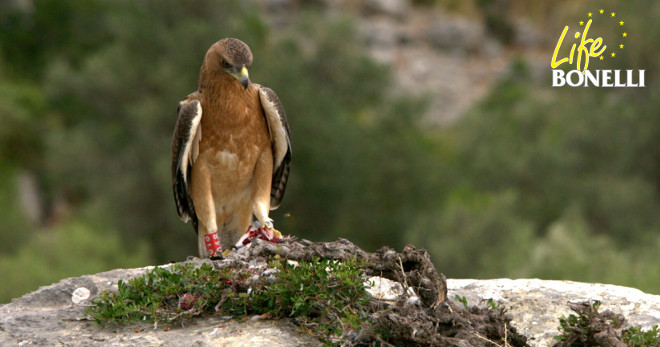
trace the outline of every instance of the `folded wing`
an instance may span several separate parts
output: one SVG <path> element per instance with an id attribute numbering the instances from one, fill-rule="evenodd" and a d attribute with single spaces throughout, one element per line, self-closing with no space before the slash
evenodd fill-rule
<path id="1" fill-rule="evenodd" d="M 192 219 L 194 229 L 197 233 L 197 216 L 192 201 L 190 191 L 190 175 L 192 166 L 199 153 L 199 142 L 202 136 L 200 124 L 202 113 L 201 103 L 198 98 L 199 94 L 196 92 L 191 94 L 179 103 L 177 110 L 177 120 L 173 136 L 172 153 L 172 181 L 174 196 L 178 214 L 185 223 Z"/>
<path id="2" fill-rule="evenodd" d="M 290 169 L 291 153 L 291 146 L 288 122 L 283 107 L 277 96 L 271 89 L 259 85 L 259 91 L 261 103 L 264 110 L 270 134 L 273 152 L 273 159 L 274 163 L 271 191 L 270 203 L 271 209 L 275 209 L 279 206 L 285 191 L 288 179 Z"/>

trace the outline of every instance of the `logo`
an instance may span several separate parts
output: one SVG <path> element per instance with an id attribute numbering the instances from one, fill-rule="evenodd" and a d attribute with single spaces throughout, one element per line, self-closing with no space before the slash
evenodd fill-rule
<path id="1" fill-rule="evenodd" d="M 567 86 L 572 87 L 645 87 L 644 70 L 589 70 L 590 58 L 596 59 L 605 63 L 610 63 L 623 54 L 627 39 L 630 35 L 626 30 L 626 22 L 613 11 L 609 12 L 599 8 L 599 11 L 586 13 L 586 22 L 581 19 L 577 24 L 573 39 L 565 39 L 570 28 L 566 25 L 558 39 L 551 61 L 552 73 L 552 87 L 559 87 Z M 607 43 L 601 37 L 591 38 L 589 31 L 594 23 L 592 32 L 613 25 L 617 26 L 616 37 L 609 37 Z M 569 66 L 575 64 L 575 69 L 567 71 L 557 68 L 566 62 Z M 565 52 L 567 45 L 562 48 L 566 41 L 573 41 L 569 54 Z"/>

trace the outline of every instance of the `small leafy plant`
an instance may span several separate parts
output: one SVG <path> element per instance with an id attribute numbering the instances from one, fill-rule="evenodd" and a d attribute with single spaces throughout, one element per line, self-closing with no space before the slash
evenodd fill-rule
<path id="1" fill-rule="evenodd" d="M 598 312 L 601 302 L 595 300 L 586 310 L 576 310 L 577 315 L 571 313 L 568 317 L 564 316 L 559 318 L 560 325 L 558 329 L 561 333 L 554 338 L 561 342 L 565 342 L 571 345 L 582 345 L 586 346 L 589 341 L 590 335 L 593 335 L 592 328 L 592 319 Z"/>
<path id="2" fill-rule="evenodd" d="M 629 346 L 634 347 L 660 346 L 660 331 L 657 324 L 650 329 L 646 331 L 642 331 L 640 327 L 638 326 L 629 327 L 622 332 L 621 340 Z"/>
<path id="3" fill-rule="evenodd" d="M 86 313 L 100 324 L 111 322 L 121 323 L 147 320 L 157 322 L 175 322 L 204 314 L 220 313 L 238 318 L 253 315 L 276 318 L 293 317 L 297 323 L 325 342 L 336 341 L 346 331 L 359 329 L 368 319 L 370 298 L 363 284 L 363 275 L 359 262 L 352 260 L 342 262 L 315 258 L 310 261 L 290 262 L 280 259 L 270 260 L 268 268 L 277 270 L 273 276 L 261 276 L 252 270 L 224 268 L 216 269 L 206 263 L 197 268 L 191 264 L 174 264 L 169 269 L 157 267 L 143 275 L 126 281 L 119 281 L 117 292 L 102 292 Z"/>
<path id="4" fill-rule="evenodd" d="M 490 298 L 487 300 L 487 304 L 490 309 L 495 310 L 499 310 L 503 308 L 495 302 L 492 298 Z"/>
<path id="5" fill-rule="evenodd" d="M 560 325 L 558 329 L 561 333 L 554 338 L 559 341 L 557 345 L 562 346 L 578 346 L 609 345 L 615 341 L 618 343 L 622 342 L 628 346 L 641 347 L 658 346 L 660 342 L 660 332 L 657 325 L 647 331 L 642 331 L 641 327 L 637 326 L 629 327 L 625 329 L 621 329 L 624 320 L 622 316 L 614 314 L 608 311 L 599 314 L 598 309 L 602 304 L 598 300 L 590 304 L 585 303 L 571 307 L 578 315 L 571 314 L 567 317 L 563 316 L 559 319 Z"/>
<path id="6" fill-rule="evenodd" d="M 469 310 L 467 299 L 465 296 L 459 296 L 457 293 L 454 298 L 455 298 L 455 300 L 463 304 L 463 307 L 466 309 L 464 310 Z"/>
<path id="7" fill-rule="evenodd" d="M 94 302 L 95 306 L 89 307 L 87 313 L 100 324 L 107 322 L 134 322 L 142 320 L 148 320 L 156 322 L 172 322 L 182 318 L 190 318 L 205 312 L 212 312 L 216 304 L 226 299 L 228 293 L 235 291 L 233 284 L 237 280 L 244 279 L 246 275 L 239 272 L 232 273 L 230 269 L 218 270 L 207 264 L 203 264 L 198 268 L 188 264 L 176 264 L 169 269 L 158 267 L 147 271 L 145 275 L 136 277 L 126 281 L 118 280 L 118 292 L 107 291 L 100 293 L 98 298 Z"/>
<path id="8" fill-rule="evenodd" d="M 296 317 L 299 322 L 306 326 L 316 326 L 316 330 L 326 336 L 340 336 L 345 328 L 357 330 L 368 318 L 370 298 L 365 289 L 362 271 L 356 261 L 342 262 L 325 259 L 314 259 L 310 262 L 301 262 L 295 265 L 285 262 L 271 262 L 272 266 L 279 270 L 277 280 L 258 291 L 254 297 L 255 303 L 261 307 L 266 307 L 274 317 Z"/>

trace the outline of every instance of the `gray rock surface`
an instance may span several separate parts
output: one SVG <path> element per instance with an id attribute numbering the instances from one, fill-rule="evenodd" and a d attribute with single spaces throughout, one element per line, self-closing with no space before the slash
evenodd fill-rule
<path id="1" fill-rule="evenodd" d="M 135 269 L 121 269 L 75 278 L 69 278 L 26 295 L 0 307 L 0 346 L 50 346 L 54 345 L 73 346 L 132 346 L 136 345 L 181 346 L 302 346 L 319 345 L 318 341 L 307 335 L 299 333 L 290 321 L 252 320 L 242 322 L 217 316 L 206 316 L 171 329 L 146 323 L 138 325 L 111 327 L 100 327 L 94 322 L 85 320 L 84 308 L 103 290 L 116 288 L 117 281 L 143 274 L 147 268 Z M 512 324 L 523 334 L 530 338 L 528 342 L 533 346 L 547 346 L 552 344 L 560 316 L 571 314 L 568 303 L 589 300 L 602 301 L 601 312 L 608 309 L 626 316 L 626 325 L 640 325 L 647 328 L 660 323 L 660 296 L 647 294 L 635 289 L 612 285 L 530 279 L 463 280 L 449 279 L 447 283 L 449 291 L 448 296 L 452 301 L 456 294 L 465 297 L 470 305 L 485 305 L 486 300 L 492 299 L 506 310 L 513 318 Z"/>
<path id="2" fill-rule="evenodd" d="M 310 336 L 299 333 L 290 321 L 252 320 L 242 322 L 217 316 L 209 316 L 193 320 L 195 324 L 167 329 L 163 326 L 156 326 L 147 323 L 121 327 L 102 327 L 92 321 L 85 320 L 84 309 L 102 290 L 117 288 L 117 281 L 143 274 L 147 268 L 121 270 L 120 269 L 82 277 L 65 279 L 55 284 L 43 287 L 37 290 L 0 307 L 0 346 L 175 346 L 312 346 L 320 344 Z M 86 288 L 91 294 L 87 299 L 80 301 L 80 293 L 85 291 L 78 288 Z"/>
<path id="3" fill-rule="evenodd" d="M 437 8 L 431 8 L 411 6 L 409 10 L 402 12 L 402 16 L 392 16 L 378 15 L 361 17 L 358 25 L 359 33 L 369 53 L 377 62 L 391 67 L 394 78 L 390 87 L 393 95 L 407 95 L 417 97 L 428 98 L 430 104 L 422 120 L 425 124 L 434 125 L 448 124 L 456 120 L 483 98 L 501 75 L 506 72 L 509 61 L 500 44 L 488 35 L 482 23 L 477 19 L 448 14 Z"/>
<path id="4" fill-rule="evenodd" d="M 409 0 L 365 0 L 357 1 L 335 0 L 315 0 L 317 4 L 322 4 L 324 16 L 335 18 L 349 14 L 354 16 L 358 37 L 364 45 L 369 55 L 377 62 L 391 68 L 392 78 L 389 88 L 392 96 L 410 96 L 428 100 L 429 105 L 421 120 L 423 125 L 440 126 L 454 122 L 485 97 L 501 76 L 506 73 L 513 55 L 487 32 L 482 19 L 476 16 L 470 17 L 444 11 L 441 6 L 423 6 Z M 269 25 L 282 31 L 300 16 L 299 6 L 294 6 L 295 0 L 268 0 L 265 7 Z M 528 25 L 521 30 L 519 41 L 532 48 L 539 39 L 532 27 Z M 543 66 L 547 66 L 547 61 L 544 57 Z M 308 41 L 306 46 L 314 46 Z"/>
<path id="5" fill-rule="evenodd" d="M 390 16 L 397 19 L 401 19 L 405 17 L 410 8 L 409 0 L 366 0 L 363 4 L 363 10 L 364 14 L 371 15 L 383 15 Z"/>
<path id="6" fill-rule="evenodd" d="M 502 279 L 484 280 L 462 279 L 447 279 L 448 297 L 453 300 L 456 295 L 466 298 L 469 305 L 484 305 L 488 299 L 492 299 L 512 316 L 512 323 L 520 333 L 528 337 L 528 343 L 533 346 L 550 346 L 555 342 L 553 338 L 557 333 L 558 317 L 571 315 L 572 312 L 567 304 L 595 300 L 602 302 L 599 312 L 607 310 L 622 314 L 626 319 L 624 326 L 639 325 L 645 328 L 650 328 L 654 325 L 660 325 L 660 296 L 648 294 L 636 289 L 614 285 L 532 279 Z"/>

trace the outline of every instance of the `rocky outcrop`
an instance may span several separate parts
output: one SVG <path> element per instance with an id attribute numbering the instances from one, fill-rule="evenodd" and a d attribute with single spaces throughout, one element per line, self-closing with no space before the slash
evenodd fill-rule
<path id="1" fill-rule="evenodd" d="M 356 1 L 334 0 L 314 0 L 315 4 L 324 8 L 322 12 L 329 16 L 349 13 L 354 16 L 359 38 L 372 58 L 378 62 L 391 68 L 393 78 L 390 87 L 392 95 L 401 95 L 424 98 L 430 103 L 421 121 L 426 125 L 447 125 L 458 119 L 488 94 L 500 77 L 507 74 L 512 59 L 537 54 L 527 62 L 535 66 L 536 61 L 543 62 L 541 72 L 547 72 L 547 58 L 552 52 L 542 32 L 531 24 L 529 20 L 515 16 L 507 19 L 513 33 L 511 42 L 504 44 L 488 30 L 482 13 L 462 14 L 447 11 L 444 6 L 406 0 L 362 0 Z M 267 20 L 271 25 L 280 29 L 294 22 L 299 15 L 300 4 L 295 0 L 268 0 L 265 7 Z"/>
<path id="2" fill-rule="evenodd" d="M 650 328 L 655 325 L 660 325 L 660 296 L 647 294 L 637 289 L 613 285 L 564 281 L 557 281 L 533 279 L 502 279 L 484 280 L 462 279 L 447 279 L 447 285 L 450 299 L 456 296 L 466 297 L 468 304 L 484 304 L 490 298 L 506 310 L 512 318 L 511 324 L 517 328 L 518 332 L 528 337 L 528 343 L 533 346 L 551 346 L 555 341 L 553 337 L 557 334 L 558 318 L 575 313 L 569 308 L 569 304 L 587 301 L 601 301 L 600 312 L 610 310 L 617 314 L 622 314 L 626 319 L 624 326 L 640 326 L 644 328 Z"/>
<path id="3" fill-rule="evenodd" d="M 503 46 L 488 34 L 479 20 L 453 15 L 449 15 L 440 8 L 431 8 L 410 6 L 407 10 L 401 10 L 394 14 L 389 11 L 381 11 L 374 14 L 364 16 L 359 22 L 359 30 L 369 52 L 376 61 L 391 67 L 394 77 L 392 88 L 392 93 L 428 98 L 430 103 L 423 120 L 426 124 L 437 125 L 447 124 L 457 119 L 485 96 L 499 76 L 505 71 L 509 60 L 504 54 Z"/>
<path id="4" fill-rule="evenodd" d="M 122 346 L 145 345 L 174 346 L 236 346 L 248 344 L 252 346 L 307 346 L 320 344 L 310 336 L 299 332 L 289 320 L 249 320 L 242 322 L 218 315 L 205 316 L 174 327 L 159 326 L 147 323 L 127 326 L 102 327 L 85 318 L 84 309 L 100 291 L 116 288 L 117 281 L 143 274 L 147 268 L 134 269 L 120 269 L 98 274 L 66 279 L 26 295 L 0 307 L 0 346 L 34 346 L 49 345 L 80 346 Z M 449 299 L 454 300 L 455 296 L 465 297 L 469 305 L 486 305 L 486 300 L 491 299 L 507 310 L 513 319 L 511 323 L 519 332 L 528 337 L 528 343 L 533 346 L 544 346 L 551 345 L 558 326 L 558 317 L 571 313 L 568 303 L 589 300 L 602 301 L 601 312 L 608 309 L 626 316 L 626 325 L 640 325 L 647 328 L 660 323 L 660 296 L 647 294 L 635 289 L 611 285 L 529 279 L 464 280 L 450 278 L 447 282 Z"/>
<path id="5" fill-rule="evenodd" d="M 139 325 L 103 327 L 85 318 L 85 308 L 101 291 L 116 288 L 118 279 L 124 280 L 143 274 L 148 268 L 121 269 L 75 278 L 69 278 L 26 295 L 0 307 L 0 346 L 192 346 L 308 346 L 319 345 L 319 342 L 308 335 L 300 334 L 291 322 L 285 320 L 277 321 L 249 320 L 242 322 L 218 315 L 205 317 L 197 319 L 187 325 L 170 327 L 144 323 Z M 81 288 L 89 290 L 90 295 L 85 298 L 79 294 L 86 291 Z"/>

